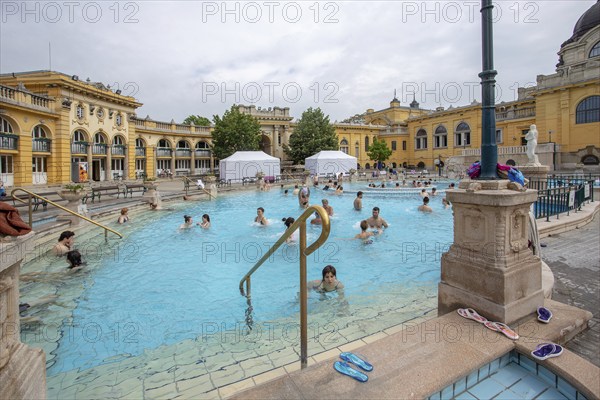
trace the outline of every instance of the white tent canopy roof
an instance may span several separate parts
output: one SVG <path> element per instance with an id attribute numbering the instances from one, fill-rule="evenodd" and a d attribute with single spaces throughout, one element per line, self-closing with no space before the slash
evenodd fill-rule
<path id="1" fill-rule="evenodd" d="M 352 169 L 357 169 L 357 158 L 349 155 L 341 151 L 321 151 L 318 153 L 305 159 L 305 169 L 309 170 L 313 174 L 319 176 L 342 173 L 347 174 Z"/>
<path id="2" fill-rule="evenodd" d="M 240 181 L 244 178 L 254 178 L 258 172 L 262 172 L 267 176 L 275 177 L 281 174 L 280 169 L 280 160 L 261 151 L 239 151 L 220 161 L 219 166 L 219 174 L 221 179 Z"/>
<path id="3" fill-rule="evenodd" d="M 220 161 L 251 161 L 268 160 L 280 162 L 278 158 L 270 156 L 262 151 L 238 151 L 230 156 Z"/>

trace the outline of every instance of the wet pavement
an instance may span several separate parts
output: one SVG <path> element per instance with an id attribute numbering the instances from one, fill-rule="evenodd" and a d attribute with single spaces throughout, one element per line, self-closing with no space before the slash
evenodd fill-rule
<path id="1" fill-rule="evenodd" d="M 600 367 L 600 228 L 600 213 L 597 213 L 592 222 L 580 228 L 541 239 L 542 245 L 546 245 L 542 250 L 542 258 L 547 263 L 554 275 L 555 281 L 552 297 L 551 299 L 589 311 L 593 314 L 593 318 L 589 322 L 589 329 L 581 333 L 566 344 L 566 348 Z"/>

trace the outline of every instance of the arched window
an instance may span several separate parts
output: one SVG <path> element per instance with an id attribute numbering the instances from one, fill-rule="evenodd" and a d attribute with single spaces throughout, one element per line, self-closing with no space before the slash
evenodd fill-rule
<path id="1" fill-rule="evenodd" d="M 84 131 L 80 130 L 76 130 L 73 135 L 72 139 L 73 143 L 82 142 L 87 142 L 87 137 Z"/>
<path id="2" fill-rule="evenodd" d="M 120 136 L 115 136 L 113 139 L 112 143 L 113 145 L 122 146 L 124 145 L 124 141 L 122 137 Z"/>
<path id="3" fill-rule="evenodd" d="M 455 146 L 460 146 L 464 147 L 470 145 L 470 127 L 466 122 L 462 122 L 456 127 L 455 134 Z"/>
<path id="4" fill-rule="evenodd" d="M 349 149 L 348 145 L 348 141 L 346 139 L 342 139 L 340 142 L 340 151 L 344 152 L 344 153 L 348 154 Z"/>
<path id="5" fill-rule="evenodd" d="M 13 134 L 13 130 L 12 126 L 9 121 L 1 117 L 0 118 L 0 133 L 11 134 Z"/>
<path id="6" fill-rule="evenodd" d="M 32 138 L 35 139 L 44 139 L 48 136 L 45 130 L 42 125 L 38 125 L 34 127 L 32 131 Z"/>
<path id="7" fill-rule="evenodd" d="M 583 157 L 582 156 L 581 162 L 582 164 L 587 165 L 599 165 L 600 163 L 600 162 L 599 158 L 594 155 L 587 155 Z"/>
<path id="8" fill-rule="evenodd" d="M 208 143 L 203 141 L 201 141 L 197 143 L 195 147 L 197 149 L 206 150 L 210 149 L 210 147 Z"/>
<path id="9" fill-rule="evenodd" d="M 425 163 L 421 161 L 417 164 L 417 168 L 422 169 L 426 168 L 425 167 Z"/>
<path id="10" fill-rule="evenodd" d="M 179 149 L 189 149 L 190 147 L 189 143 L 188 142 L 184 140 L 180 140 L 179 142 L 178 140 L 177 147 Z"/>
<path id="11" fill-rule="evenodd" d="M 365 169 L 370 169 L 370 167 L 371 167 L 369 163 L 366 163 L 365 165 Z"/>
<path id="12" fill-rule="evenodd" d="M 105 144 L 106 142 L 104 135 L 100 133 L 96 133 L 94 136 L 94 143 L 97 144 Z"/>
<path id="13" fill-rule="evenodd" d="M 596 122 L 600 122 L 600 96 L 595 95 L 588 97 L 580 102 L 577 106 L 576 111 L 576 124 L 591 123 Z"/>
<path id="14" fill-rule="evenodd" d="M 446 128 L 442 125 L 441 125 L 436 128 L 434 135 L 434 148 L 442 148 L 447 147 L 447 132 Z"/>
<path id="15" fill-rule="evenodd" d="M 428 148 L 427 147 L 427 132 L 423 129 L 419 129 L 416 134 L 415 139 L 415 150 L 424 149 Z"/>
<path id="16" fill-rule="evenodd" d="M 589 54 L 589 58 L 600 56 L 600 41 L 593 46 Z"/>
<path id="17" fill-rule="evenodd" d="M 369 149 L 369 137 L 367 136 L 365 136 L 365 151 L 368 151 Z"/>
<path id="18" fill-rule="evenodd" d="M 145 143 L 143 139 L 141 138 L 137 138 L 135 142 L 135 146 L 139 148 L 141 148 L 145 147 Z"/>
<path id="19" fill-rule="evenodd" d="M 170 143 L 165 139 L 160 139 L 158 142 L 158 143 L 157 147 L 162 148 L 170 148 Z"/>

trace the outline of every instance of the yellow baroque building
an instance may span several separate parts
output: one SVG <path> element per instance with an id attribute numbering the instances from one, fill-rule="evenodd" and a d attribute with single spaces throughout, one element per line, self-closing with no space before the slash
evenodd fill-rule
<path id="1" fill-rule="evenodd" d="M 200 174 L 215 170 L 219 166 L 210 149 L 212 128 L 137 118 L 136 111 L 142 104 L 135 99 L 100 83 L 52 71 L 33 71 L 0 75 L 0 180 L 7 186 L 23 186 L 67 183 L 78 178 L 73 169 L 82 164 L 86 166 L 89 180 L 135 179 L 143 175 L 151 177 L 166 171 L 176 176 Z M 537 86 L 519 89 L 517 101 L 496 104 L 496 137 L 500 162 L 517 165 L 526 163 L 524 134 L 536 123 L 539 134 L 537 152 L 541 162 L 555 170 L 583 170 L 600 172 L 600 2 L 596 2 L 577 22 L 571 37 L 561 45 L 555 74 L 537 76 Z M 394 168 L 435 170 L 436 165 L 444 164 L 447 171 L 461 172 L 471 162 L 478 160 L 481 134 L 481 104 L 476 104 L 432 110 L 421 109 L 416 101 L 403 107 L 394 95 L 389 107 L 376 111 L 372 109 L 334 126 L 341 150 L 357 157 L 360 168 L 373 169 L 373 161 L 368 158 L 367 150 L 374 140 L 384 140 L 393 153 L 385 165 Z M 240 111 L 255 116 L 261 125 L 261 150 L 286 161 L 282 145 L 287 144 L 295 126 L 289 108 L 238 105 Z"/>

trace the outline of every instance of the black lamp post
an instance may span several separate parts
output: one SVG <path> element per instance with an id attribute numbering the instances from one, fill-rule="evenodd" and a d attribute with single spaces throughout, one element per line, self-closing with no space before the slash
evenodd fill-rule
<path id="1" fill-rule="evenodd" d="M 481 79 L 482 89 L 482 132 L 481 155 L 481 173 L 479 179 L 490 180 L 498 179 L 496 171 L 497 167 L 497 145 L 495 139 L 496 126 L 495 121 L 495 77 L 498 72 L 494 70 L 493 63 L 493 49 L 492 0 L 481 0 L 482 28 L 482 59 L 483 71 L 478 75 Z"/>

